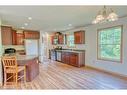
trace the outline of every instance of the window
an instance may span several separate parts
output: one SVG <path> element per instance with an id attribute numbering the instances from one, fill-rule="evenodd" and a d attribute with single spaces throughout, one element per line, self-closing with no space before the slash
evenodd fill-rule
<path id="1" fill-rule="evenodd" d="M 122 60 L 121 56 L 122 54 L 121 55 L 122 51 L 122 46 L 121 41 L 122 43 L 121 39 L 122 41 L 122 26 L 118 26 L 114 27 L 105 29 L 98 30 L 98 59 L 101 59 L 114 61 L 121 62 Z"/>
<path id="2" fill-rule="evenodd" d="M 74 40 L 74 35 L 72 34 L 70 35 L 68 35 L 67 38 L 67 43 L 69 47 L 75 47 Z"/>

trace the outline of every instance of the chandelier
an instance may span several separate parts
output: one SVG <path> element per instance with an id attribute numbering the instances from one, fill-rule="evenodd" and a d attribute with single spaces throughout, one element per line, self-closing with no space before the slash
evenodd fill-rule
<path id="1" fill-rule="evenodd" d="M 95 24 L 109 21 L 114 21 L 118 20 L 118 15 L 111 9 L 107 9 L 105 5 L 104 7 L 101 11 L 100 10 L 98 14 L 95 18 L 92 23 Z"/>

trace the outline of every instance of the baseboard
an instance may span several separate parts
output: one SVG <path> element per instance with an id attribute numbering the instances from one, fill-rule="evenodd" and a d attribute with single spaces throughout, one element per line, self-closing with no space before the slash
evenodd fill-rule
<path id="1" fill-rule="evenodd" d="M 115 76 L 120 78 L 125 79 L 127 80 L 127 76 L 122 74 L 120 74 L 113 72 L 105 70 L 95 67 L 86 65 L 85 67 L 99 71 L 105 73 Z"/>

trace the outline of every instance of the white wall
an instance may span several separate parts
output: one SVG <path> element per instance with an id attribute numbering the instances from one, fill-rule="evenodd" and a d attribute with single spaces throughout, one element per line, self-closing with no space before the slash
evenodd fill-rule
<path id="1" fill-rule="evenodd" d="M 97 25 L 93 25 L 85 28 L 86 32 L 86 46 L 87 44 L 86 49 L 86 63 L 87 65 L 102 69 L 120 74 L 125 75 L 127 76 L 127 18 L 122 18 L 124 19 L 120 19 L 119 21 L 107 23 L 102 24 L 98 25 L 97 23 Z M 107 61 L 97 60 L 97 29 L 102 28 L 110 27 L 112 26 L 116 26 L 119 25 L 123 25 L 123 63 L 119 63 Z"/>

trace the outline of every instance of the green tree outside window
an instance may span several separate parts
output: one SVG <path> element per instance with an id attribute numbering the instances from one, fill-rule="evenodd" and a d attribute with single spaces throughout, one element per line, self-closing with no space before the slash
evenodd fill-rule
<path id="1" fill-rule="evenodd" d="M 109 28 L 105 29 L 102 29 L 98 31 L 98 57 L 99 59 L 103 59 L 115 61 L 119 61 L 120 63 L 121 59 L 121 46 L 122 32 L 122 26 L 118 26 L 116 27 Z"/>

